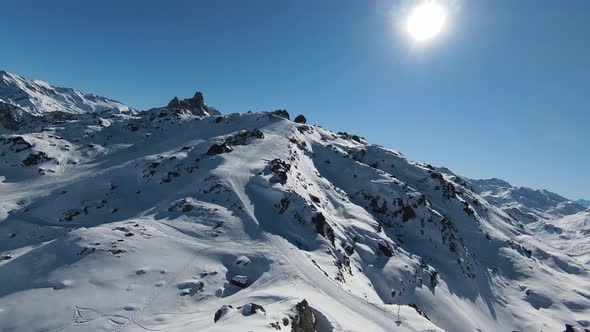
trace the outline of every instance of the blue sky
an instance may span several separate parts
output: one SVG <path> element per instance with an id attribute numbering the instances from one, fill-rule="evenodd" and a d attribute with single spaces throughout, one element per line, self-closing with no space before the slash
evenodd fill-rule
<path id="1" fill-rule="evenodd" d="M 292 114 L 304 113 L 311 122 L 333 130 L 357 133 L 374 142 L 400 151 L 410 158 L 451 169 L 460 174 L 476 178 L 500 177 L 518 185 L 550 189 L 571 198 L 590 198 L 590 38 L 590 0 L 451 0 L 453 9 L 445 34 L 425 47 L 413 44 L 398 27 L 403 9 L 412 1 L 360 0 L 233 0 L 189 1 L 107 0 L 97 1 L 61 0 L 0 1 L 2 44 L 0 51 L 0 69 L 107 96 L 142 109 L 166 104 L 172 96 L 190 97 L 196 89 L 203 91 L 207 102 L 225 113 L 285 108 Z"/>

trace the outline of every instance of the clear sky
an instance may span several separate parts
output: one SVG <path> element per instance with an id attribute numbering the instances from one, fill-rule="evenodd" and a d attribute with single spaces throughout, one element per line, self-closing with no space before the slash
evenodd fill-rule
<path id="1" fill-rule="evenodd" d="M 425 46 L 412 43 L 399 27 L 403 9 L 413 1 L 361 0 L 169 0 L 165 1 L 131 0 L 82 1 L 78 0 L 1 0 L 0 5 L 0 69 L 113 98 L 140 109 L 166 104 L 172 96 L 190 97 L 196 89 L 203 91 L 207 103 L 226 113 L 285 108 L 293 115 L 304 113 L 310 122 L 334 130 L 356 133 L 374 142 L 400 151 L 410 158 L 449 168 L 462 175 L 475 178 L 500 177 L 516 185 L 549 189 L 571 198 L 590 198 L 590 0 L 451 0 L 453 9 L 443 35 Z"/>

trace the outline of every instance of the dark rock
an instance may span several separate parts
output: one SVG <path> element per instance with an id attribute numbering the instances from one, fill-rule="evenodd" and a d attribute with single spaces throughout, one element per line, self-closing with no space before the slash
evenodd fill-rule
<path id="1" fill-rule="evenodd" d="M 322 236 L 327 239 L 333 244 L 334 244 L 335 238 L 333 230 L 327 223 L 325 218 L 321 212 L 318 212 L 312 219 L 312 223 L 315 224 L 315 228 L 316 232 Z"/>
<path id="2" fill-rule="evenodd" d="M 273 159 L 269 164 L 271 172 L 275 174 L 278 179 L 278 180 L 271 179 L 272 182 L 278 182 L 282 184 L 286 184 L 288 178 L 287 174 L 291 168 L 291 165 L 277 158 L 278 159 Z"/>
<path id="3" fill-rule="evenodd" d="M 16 152 L 16 153 L 32 148 L 33 146 L 29 143 L 22 137 L 20 136 L 15 136 L 17 137 L 12 137 L 4 139 L 5 138 L 0 138 L 0 142 L 4 142 L 6 144 L 10 144 L 9 149 L 10 150 Z"/>
<path id="4" fill-rule="evenodd" d="M 438 271 L 434 270 L 430 272 L 431 283 L 431 287 L 434 288 L 435 288 L 438 282 Z"/>
<path id="5" fill-rule="evenodd" d="M 126 250 L 122 249 L 111 249 L 107 251 L 111 252 L 114 255 L 121 254 L 126 252 Z"/>
<path id="6" fill-rule="evenodd" d="M 0 124 L 5 128 L 8 130 L 14 131 L 18 130 L 21 126 L 22 124 L 12 113 L 8 108 L 9 106 L 7 103 L 5 109 L 3 106 L 4 103 L 0 102 Z"/>
<path id="7" fill-rule="evenodd" d="M 284 118 L 288 120 L 290 119 L 290 117 L 289 113 L 285 110 L 276 110 L 272 112 L 271 113 L 271 114 Z"/>
<path id="8" fill-rule="evenodd" d="M 197 91 L 192 98 L 181 100 L 177 97 L 175 97 L 168 103 L 167 108 L 176 110 L 180 110 L 184 109 L 189 110 L 193 114 L 199 116 L 211 115 L 215 115 L 220 114 L 215 108 L 207 106 L 204 101 L 203 93 Z"/>
<path id="9" fill-rule="evenodd" d="M 259 311 L 266 313 L 266 310 L 260 305 L 254 303 L 250 303 L 245 305 L 242 307 L 242 314 L 247 316 L 255 314 L 258 310 Z"/>
<path id="10" fill-rule="evenodd" d="M 418 314 L 422 316 L 428 320 L 430 320 L 430 318 L 423 312 L 418 308 L 416 304 L 409 304 L 409 306 L 415 309 Z"/>
<path id="11" fill-rule="evenodd" d="M 179 98 L 175 96 L 168 104 L 167 107 L 170 108 L 180 108 L 181 106 L 181 104 Z"/>
<path id="12" fill-rule="evenodd" d="M 304 124 L 306 124 L 307 120 L 305 116 L 301 114 L 297 116 L 294 120 L 294 122 Z"/>
<path id="13" fill-rule="evenodd" d="M 357 135 L 352 135 L 346 132 L 338 132 L 337 135 L 344 139 L 347 139 L 357 141 L 355 142 L 361 143 L 366 140 L 362 137 Z"/>
<path id="14" fill-rule="evenodd" d="M 174 171 L 170 171 L 163 177 L 162 182 L 167 183 L 171 182 L 173 178 L 181 176 L 180 175 L 180 173 Z"/>
<path id="15" fill-rule="evenodd" d="M 227 153 L 232 151 L 232 148 L 229 146 L 224 142 L 222 143 L 217 143 L 212 145 L 207 152 L 208 155 L 216 155 L 224 153 Z"/>
<path id="16" fill-rule="evenodd" d="M 292 332 L 315 332 L 316 323 L 316 319 L 312 310 L 309 306 L 307 301 L 303 299 L 303 301 L 297 304 L 294 308 L 295 315 L 292 319 Z"/>
<path id="17" fill-rule="evenodd" d="M 347 243 L 347 244 L 344 245 L 344 249 L 346 253 L 350 256 L 351 255 L 354 253 L 354 246 L 351 246 L 353 245 Z"/>
<path id="18" fill-rule="evenodd" d="M 21 165 L 26 167 L 38 164 L 47 161 L 52 160 L 43 152 L 40 151 L 36 153 L 32 153 L 26 158 L 21 162 Z"/>
<path id="19" fill-rule="evenodd" d="M 409 205 L 404 205 L 402 208 L 402 218 L 403 222 L 406 222 L 416 217 L 416 214 L 412 207 Z"/>
<path id="20" fill-rule="evenodd" d="M 248 283 L 248 278 L 245 276 L 235 276 L 230 280 L 231 284 L 241 288 L 246 288 Z"/>
<path id="21" fill-rule="evenodd" d="M 68 221 L 68 222 L 73 220 L 75 217 L 80 215 L 81 213 L 80 211 L 76 210 L 69 210 L 71 211 L 67 211 L 62 218 L 63 220 Z"/>
<path id="22" fill-rule="evenodd" d="M 230 305 L 224 305 L 218 310 L 216 312 L 214 316 L 214 322 L 216 322 L 222 317 L 231 309 L 233 309 L 234 308 Z"/>
<path id="23" fill-rule="evenodd" d="M 388 257 L 392 257 L 393 255 L 393 248 L 386 242 L 379 242 L 378 244 L 380 252 L 384 255 Z"/>
<path id="24" fill-rule="evenodd" d="M 435 172 L 433 172 L 430 174 L 432 178 L 437 179 L 442 181 L 444 179 L 441 173 Z"/>
<path id="25" fill-rule="evenodd" d="M 259 129 L 255 129 L 251 131 L 241 131 L 241 132 L 226 140 L 226 144 L 227 143 L 231 145 L 246 145 L 249 143 L 250 139 L 262 139 L 264 138 L 264 134 Z"/>
<path id="26" fill-rule="evenodd" d="M 283 214 L 288 208 L 290 204 L 290 199 L 287 197 L 283 197 L 285 198 L 282 198 L 279 204 L 279 208 L 280 208 L 279 214 Z"/>
<path id="27" fill-rule="evenodd" d="M 202 93 L 198 91 L 197 91 L 192 98 L 188 100 L 189 106 L 191 108 L 197 108 L 207 110 L 207 107 L 204 102 L 204 98 Z"/>
<path id="28" fill-rule="evenodd" d="M 309 196 L 312 201 L 313 202 L 319 204 L 321 202 L 319 198 L 318 197 L 311 194 L 309 194 Z"/>
<path id="29" fill-rule="evenodd" d="M 181 291 L 180 295 L 183 296 L 193 296 L 202 291 L 204 287 L 204 283 L 202 281 L 192 282 L 194 281 L 190 281 L 188 282 L 181 283 L 176 287 Z"/>

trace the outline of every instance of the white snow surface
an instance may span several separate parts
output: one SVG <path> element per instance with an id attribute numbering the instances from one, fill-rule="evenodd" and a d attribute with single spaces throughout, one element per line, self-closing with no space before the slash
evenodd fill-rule
<path id="1" fill-rule="evenodd" d="M 569 241 L 563 247 L 552 245 L 542 236 L 478 194 L 460 177 L 440 172 L 430 166 L 406 159 L 401 153 L 368 143 L 361 137 L 328 131 L 316 126 L 298 124 L 267 112 L 201 117 L 189 113 L 157 110 L 122 116 L 103 114 L 96 118 L 85 114 L 3 134 L 0 138 L 0 331 L 261 331 L 292 330 L 296 320 L 294 306 L 305 299 L 314 313 L 317 331 L 563 331 L 567 323 L 580 332 L 590 324 L 590 282 L 587 264 L 568 255 Z M 248 280 L 243 289 L 231 283 L 232 278 Z"/>

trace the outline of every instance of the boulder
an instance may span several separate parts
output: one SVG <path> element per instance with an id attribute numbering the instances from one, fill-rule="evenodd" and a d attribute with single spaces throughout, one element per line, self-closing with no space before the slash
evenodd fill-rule
<path id="1" fill-rule="evenodd" d="M 301 114 L 297 116 L 294 120 L 294 122 L 304 124 L 306 124 L 307 120 L 305 116 Z"/>
<path id="2" fill-rule="evenodd" d="M 217 321 L 231 310 L 234 308 L 230 305 L 224 305 L 218 310 L 217 310 L 214 316 L 214 322 L 218 322 Z"/>
<path id="3" fill-rule="evenodd" d="M 231 284 L 241 288 L 246 288 L 248 283 L 248 279 L 247 276 L 238 275 L 236 276 L 235 276 L 230 280 Z"/>
<path id="4" fill-rule="evenodd" d="M 259 311 L 265 313 L 266 313 L 266 310 L 260 305 L 253 303 L 248 303 L 241 308 L 241 313 L 246 316 L 252 315 Z"/>

